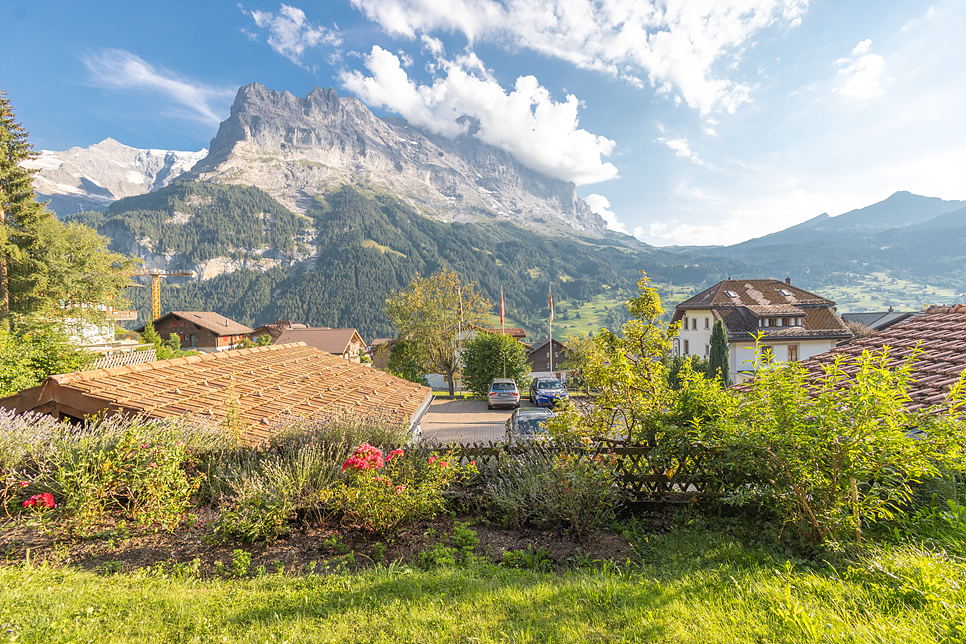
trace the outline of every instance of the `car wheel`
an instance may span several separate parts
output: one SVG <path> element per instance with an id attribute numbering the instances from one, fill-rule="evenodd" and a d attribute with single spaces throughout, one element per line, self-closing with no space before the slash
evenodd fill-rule
<path id="1" fill-rule="evenodd" d="M 487 409 L 492 411 L 493 407 L 494 406 L 488 403 L 487 405 Z"/>

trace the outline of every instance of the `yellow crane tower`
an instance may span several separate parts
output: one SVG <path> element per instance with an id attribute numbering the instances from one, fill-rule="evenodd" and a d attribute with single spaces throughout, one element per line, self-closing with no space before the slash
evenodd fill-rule
<path id="1" fill-rule="evenodd" d="M 161 279 L 165 277 L 174 276 L 184 276 L 197 277 L 196 271 L 164 271 L 160 269 L 140 269 L 131 274 L 134 276 L 149 276 L 152 278 L 151 283 L 151 304 L 152 322 L 161 317 L 160 294 Z"/>

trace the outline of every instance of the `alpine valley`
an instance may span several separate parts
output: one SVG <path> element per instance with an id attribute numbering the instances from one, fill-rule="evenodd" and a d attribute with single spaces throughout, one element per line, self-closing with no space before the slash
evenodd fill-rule
<path id="1" fill-rule="evenodd" d="M 838 300 L 840 311 L 891 306 L 902 308 L 958 300 L 966 286 L 966 203 L 898 193 L 878 204 L 833 218 L 824 215 L 775 234 L 728 247 L 655 248 L 610 230 L 577 194 L 574 185 L 528 170 L 507 153 L 481 142 L 469 117 L 462 135 L 450 140 L 394 117 L 378 118 L 356 99 L 339 97 L 333 89 L 316 89 L 303 99 L 254 84 L 239 89 L 229 118 L 221 124 L 206 154 L 133 150 L 110 140 L 84 150 L 42 154 L 35 183 L 38 192 L 59 215 L 91 226 L 112 239 L 112 249 L 144 258 L 145 267 L 198 271 L 199 279 L 169 278 L 162 291 L 163 310 L 213 310 L 252 326 L 284 318 L 312 325 L 357 328 L 367 340 L 394 334 L 380 309 L 387 293 L 442 268 L 458 271 L 463 282 L 475 282 L 497 308 L 502 287 L 509 321 L 535 335 L 546 334 L 547 292 L 552 284 L 561 336 L 620 324 L 626 317 L 621 304 L 634 289 L 639 270 L 645 270 L 668 304 L 726 277 L 790 277 L 794 283 Z M 142 321 L 150 310 L 147 289 L 128 289 Z"/>

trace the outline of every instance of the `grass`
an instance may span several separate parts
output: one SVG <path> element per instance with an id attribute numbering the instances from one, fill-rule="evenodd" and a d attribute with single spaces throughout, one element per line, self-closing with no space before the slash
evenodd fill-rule
<path id="1" fill-rule="evenodd" d="M 964 294 L 953 288 L 910 281 L 892 277 L 886 273 L 877 272 L 865 277 L 859 278 L 857 285 L 841 286 L 830 286 L 819 290 L 822 295 L 836 301 L 838 309 L 842 312 L 885 311 L 890 306 L 902 311 L 918 311 L 926 305 L 937 304 L 956 304 L 962 302 Z"/>
<path id="2" fill-rule="evenodd" d="M 197 578 L 152 571 L 98 574 L 70 569 L 22 565 L 0 568 L 0 624 L 8 641 L 31 642 L 101 641 L 258 642 L 817 642 L 951 642 L 966 639 L 966 567 L 962 562 L 910 546 L 883 547 L 836 565 L 789 561 L 766 546 L 744 545 L 718 530 L 682 528 L 663 537 L 651 535 L 642 549 L 643 562 L 581 569 L 559 574 L 510 569 L 487 564 L 422 571 L 398 565 L 376 567 L 361 573 L 331 576 L 271 574 L 255 579 Z"/>

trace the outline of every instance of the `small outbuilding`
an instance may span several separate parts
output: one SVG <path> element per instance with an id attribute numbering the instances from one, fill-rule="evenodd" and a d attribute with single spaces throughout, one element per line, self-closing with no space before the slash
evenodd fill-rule
<path id="1" fill-rule="evenodd" d="M 221 423 L 231 415 L 237 415 L 243 440 L 251 444 L 262 443 L 270 437 L 278 424 L 288 418 L 345 413 L 370 417 L 384 417 L 406 422 L 414 430 L 432 401 L 431 389 L 362 365 L 358 365 L 301 343 L 294 343 L 197 355 L 134 365 L 51 376 L 44 383 L 0 400 L 0 407 L 20 413 L 31 411 L 49 414 L 59 418 L 81 419 L 92 414 L 142 415 L 153 418 L 188 415 Z"/>
<path id="2" fill-rule="evenodd" d="M 207 352 L 231 350 L 252 334 L 253 330 L 248 327 L 217 313 L 197 311 L 172 311 L 153 322 L 154 330 L 166 341 L 172 333 L 180 338 L 182 348 Z M 135 331 L 143 333 L 143 325 Z"/>

